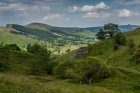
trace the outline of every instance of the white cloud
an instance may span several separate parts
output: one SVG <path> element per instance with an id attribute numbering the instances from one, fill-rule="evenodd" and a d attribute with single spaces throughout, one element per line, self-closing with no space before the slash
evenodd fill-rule
<path id="1" fill-rule="evenodd" d="M 100 3 L 94 6 L 92 5 L 84 5 L 84 6 L 80 8 L 77 6 L 73 6 L 68 8 L 69 13 L 70 12 L 74 12 L 79 11 L 88 12 L 95 11 L 101 9 L 108 9 L 110 7 L 108 6 L 103 2 L 100 2 Z"/>
<path id="2" fill-rule="evenodd" d="M 83 18 L 99 18 L 100 16 L 98 13 L 94 12 L 86 12 L 88 13 L 84 14 Z"/>
<path id="3" fill-rule="evenodd" d="M 47 20 L 51 21 L 56 20 L 60 20 L 58 21 L 62 20 L 66 21 L 70 21 L 71 19 L 66 17 L 65 14 L 49 14 L 42 19 L 46 21 Z"/>
<path id="4" fill-rule="evenodd" d="M 95 8 L 96 9 L 106 9 L 110 7 L 108 6 L 103 2 L 100 2 L 102 3 L 96 5 Z"/>
<path id="5" fill-rule="evenodd" d="M 118 16 L 121 17 L 128 17 L 132 16 L 132 14 L 130 10 L 124 9 L 122 10 L 120 10 Z"/>
<path id="6" fill-rule="evenodd" d="M 43 18 L 44 20 L 48 20 L 59 19 L 63 19 L 62 16 L 61 16 L 58 14 L 50 14 L 48 15 Z"/>
<path id="7" fill-rule="evenodd" d="M 91 11 L 95 10 L 95 6 L 86 5 L 84 6 L 79 10 L 84 11 Z"/>
<path id="8" fill-rule="evenodd" d="M 120 17 L 128 17 L 140 15 L 138 12 L 133 12 L 129 10 L 125 9 L 117 11 L 119 12 L 118 15 Z"/>
<path id="9" fill-rule="evenodd" d="M 136 4 L 140 4 L 140 0 L 132 0 L 127 2 L 126 1 L 125 5 L 131 5 Z"/>
<path id="10" fill-rule="evenodd" d="M 70 12 L 74 12 L 79 11 L 79 7 L 75 6 L 70 7 L 69 5 L 68 11 Z"/>
<path id="11" fill-rule="evenodd" d="M 95 12 L 87 12 L 87 13 L 83 15 L 83 18 L 93 19 L 94 18 L 106 18 L 111 16 L 112 15 L 114 14 L 102 12 L 99 13 Z"/>

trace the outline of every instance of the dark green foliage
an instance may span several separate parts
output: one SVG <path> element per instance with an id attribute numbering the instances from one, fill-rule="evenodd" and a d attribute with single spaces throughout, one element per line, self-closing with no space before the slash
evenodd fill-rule
<path id="1" fill-rule="evenodd" d="M 104 31 L 101 27 L 98 33 L 96 34 L 97 38 L 98 39 L 103 41 L 106 37 L 111 37 L 115 35 L 116 33 L 116 32 L 120 31 L 118 27 L 118 24 L 109 23 L 104 25 Z"/>
<path id="2" fill-rule="evenodd" d="M 131 49 L 132 48 L 135 46 L 134 40 L 133 39 L 129 39 L 127 43 L 129 48 Z"/>
<path id="3" fill-rule="evenodd" d="M 115 36 L 114 35 L 114 40 L 116 44 L 121 45 L 126 45 L 126 38 L 121 32 L 117 32 Z"/>
<path id="4" fill-rule="evenodd" d="M 9 65 L 7 63 L 1 62 L 0 63 L 0 72 L 8 71 L 9 69 Z"/>
<path id="5" fill-rule="evenodd" d="M 47 70 L 48 64 L 50 61 L 50 56 L 51 52 L 46 49 L 42 48 L 40 45 L 36 44 L 35 45 L 28 47 L 27 48 L 27 52 L 29 52 L 33 54 L 34 54 L 34 56 L 32 60 L 31 61 L 31 74 L 36 74 L 37 75 L 43 73 L 47 73 Z"/>
<path id="6" fill-rule="evenodd" d="M 21 51 L 21 49 L 16 45 L 18 44 L 10 44 L 3 46 L 7 49 L 12 50 L 16 50 Z"/>
<path id="7" fill-rule="evenodd" d="M 68 69 L 72 69 L 74 66 L 74 60 L 67 60 L 63 62 L 61 62 L 54 68 L 53 73 L 54 74 L 58 77 L 61 78 L 66 78 L 65 73 Z"/>
<path id="8" fill-rule="evenodd" d="M 106 36 L 106 31 L 105 33 L 101 27 L 99 31 L 96 35 L 97 37 L 97 39 L 102 40 L 104 40 Z"/>
<path id="9" fill-rule="evenodd" d="M 9 68 L 9 63 L 8 65 L 9 57 L 9 50 L 6 48 L 5 47 L 3 42 L 2 41 L 0 48 L 0 72 L 7 71 Z"/>
<path id="10" fill-rule="evenodd" d="M 101 60 L 95 57 L 88 57 L 87 59 L 83 60 L 69 60 L 62 62 L 59 63 L 57 67 L 55 67 L 53 73 L 59 77 L 62 78 L 67 78 L 79 80 L 84 82 L 90 84 L 94 81 L 100 81 L 102 79 L 109 77 L 111 75 L 111 71 L 110 70 L 105 64 L 101 63 Z"/>
<path id="11" fill-rule="evenodd" d="M 114 49 L 116 51 L 120 48 L 118 46 L 114 46 L 113 50 Z"/>
<path id="12" fill-rule="evenodd" d="M 107 66 L 101 62 L 101 60 L 95 57 L 89 57 L 85 60 L 81 60 L 75 64 L 74 70 L 75 76 L 76 78 L 82 81 L 84 81 L 89 84 L 90 84 L 94 81 L 100 81 L 102 79 L 109 77 L 111 74 L 111 72 L 109 68 L 107 68 Z"/>
<path id="13" fill-rule="evenodd" d="M 37 44 L 36 44 L 32 46 L 28 46 L 27 48 L 27 52 L 34 53 L 34 54 L 40 52 L 39 50 L 41 49 L 41 46 Z"/>
<path id="14" fill-rule="evenodd" d="M 5 48 L 6 47 L 1 47 L 0 50 L 0 61 L 5 61 L 9 59 L 9 51 L 10 53 L 9 49 Z"/>
<path id="15" fill-rule="evenodd" d="M 120 31 L 118 27 L 118 24 L 109 23 L 104 25 L 104 29 L 110 36 L 111 38 L 116 32 Z"/>
<path id="16" fill-rule="evenodd" d="M 13 50 L 12 51 L 11 49 L 10 54 L 22 59 L 26 59 L 34 57 L 33 56 L 33 54 L 23 51 L 24 52 Z"/>

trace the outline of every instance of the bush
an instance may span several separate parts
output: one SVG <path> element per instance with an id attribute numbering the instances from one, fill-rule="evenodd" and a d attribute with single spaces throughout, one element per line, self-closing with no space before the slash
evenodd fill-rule
<path id="1" fill-rule="evenodd" d="M 101 63 L 101 60 L 95 57 L 90 57 L 85 60 L 81 60 L 77 62 L 76 63 L 74 69 L 75 74 L 75 78 L 81 80 L 81 81 L 85 81 L 86 83 L 90 84 L 94 81 L 100 81 L 102 79 L 109 77 L 111 75 L 111 71 L 110 70 L 105 64 Z"/>
<path id="2" fill-rule="evenodd" d="M 65 60 L 67 61 L 61 62 L 54 68 L 53 73 L 55 75 L 60 78 L 61 78 L 65 79 L 67 76 L 66 77 L 65 73 L 68 69 L 72 69 L 74 66 L 74 61 L 72 60 Z"/>
<path id="3" fill-rule="evenodd" d="M 126 38 L 121 32 L 117 32 L 115 36 L 114 35 L 114 40 L 116 44 L 121 45 L 126 45 Z"/>

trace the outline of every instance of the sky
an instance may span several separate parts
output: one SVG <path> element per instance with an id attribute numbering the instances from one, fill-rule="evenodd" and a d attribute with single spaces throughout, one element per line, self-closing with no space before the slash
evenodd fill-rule
<path id="1" fill-rule="evenodd" d="M 140 25 L 140 0 L 0 0 L 0 26 L 6 26 L 6 24 L 13 24 L 26 25 L 34 22 L 47 24 L 49 25 L 61 27 L 89 27 L 102 26 L 105 24 L 109 23 L 113 23 L 121 25 L 125 25 L 129 24 L 136 25 Z"/>

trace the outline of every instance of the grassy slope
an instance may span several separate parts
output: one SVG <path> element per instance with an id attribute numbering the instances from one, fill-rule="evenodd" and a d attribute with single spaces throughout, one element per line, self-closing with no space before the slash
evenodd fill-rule
<path id="1" fill-rule="evenodd" d="M 98 83 L 94 83 L 93 86 L 97 86 L 104 87 L 110 90 L 111 90 L 116 93 L 139 93 L 140 91 L 140 64 L 137 64 L 137 65 L 132 62 L 130 62 L 131 55 L 130 54 L 131 52 L 128 46 L 121 46 L 120 45 L 119 50 L 115 51 L 113 49 L 114 43 L 112 38 L 110 38 L 104 41 L 101 41 L 97 42 L 92 45 L 91 44 L 91 48 L 90 52 L 86 55 L 80 58 L 80 59 L 84 59 L 89 56 L 96 56 L 102 59 L 103 62 L 107 63 L 110 68 L 112 69 L 113 73 L 111 77 L 102 81 Z M 137 29 L 126 33 L 124 33 L 127 39 L 134 39 L 136 46 L 140 45 L 140 29 Z M 71 54 L 68 54 L 63 56 L 61 57 L 63 58 L 59 58 L 58 61 L 67 60 Z M 100 55 L 100 52 L 102 52 L 102 55 Z"/>
<path id="2" fill-rule="evenodd" d="M 0 43 L 3 42 L 6 44 L 14 44 L 12 43 L 16 44 L 21 47 L 24 46 L 25 46 L 30 43 L 32 44 L 37 43 L 38 43 L 40 42 L 36 39 L 30 38 L 32 37 L 27 37 L 24 35 L 18 35 L 10 33 L 10 30 L 14 30 L 13 29 L 2 27 L 0 27 Z"/>

